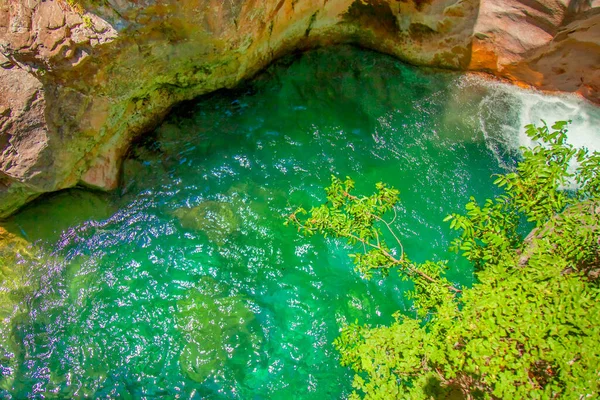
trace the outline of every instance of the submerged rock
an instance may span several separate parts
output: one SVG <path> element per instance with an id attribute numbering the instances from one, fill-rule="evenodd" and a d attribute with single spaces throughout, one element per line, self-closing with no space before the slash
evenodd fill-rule
<path id="1" fill-rule="evenodd" d="M 26 240 L 7 231 L 0 226 L 0 320 L 10 319 L 16 312 L 16 304 L 14 300 L 30 288 L 30 282 L 28 277 L 26 261 L 33 259 L 35 255 L 35 251 Z"/>
<path id="2" fill-rule="evenodd" d="M 332 43 L 351 43 L 383 52 L 415 64 L 467 70 L 480 70 L 545 89 L 578 92 L 595 102 L 600 102 L 600 16 L 598 2 L 502 0 L 406 0 L 253 1 L 180 0 L 124 2 L 13 0 L 0 3 L 0 178 L 0 218 L 10 214 L 40 194 L 81 184 L 107 190 L 116 188 L 122 160 L 132 139 L 160 122 L 174 104 L 222 88 L 229 88 L 249 77 L 283 54 Z"/>
<path id="3" fill-rule="evenodd" d="M 227 362 L 244 365 L 253 358 L 260 348 L 262 341 L 258 334 L 259 330 L 253 324 L 255 317 L 250 308 L 250 302 L 242 295 L 228 295 L 228 290 L 224 285 L 209 277 L 203 277 L 195 288 L 191 289 L 183 300 L 179 301 L 177 305 L 177 315 L 178 327 L 183 334 L 186 343 L 179 359 L 182 372 L 189 378 L 197 382 L 202 382 L 212 376 L 223 375 L 223 368 Z"/>
<path id="4" fill-rule="evenodd" d="M 208 239 L 220 246 L 224 244 L 228 236 L 237 231 L 240 225 L 240 221 L 234 210 L 233 204 L 229 203 L 217 201 L 205 201 L 192 208 L 182 207 L 172 212 L 172 215 L 176 217 L 183 228 L 190 230 L 194 230 L 203 232 L 207 235 Z"/>
<path id="5" fill-rule="evenodd" d="M 10 233 L 0 226 L 0 392 L 11 389 L 14 376 L 14 368 L 18 358 L 17 355 L 21 345 L 13 333 L 13 321 L 26 311 L 23 306 L 23 299 L 34 290 L 29 268 L 27 261 L 31 261 L 35 256 L 35 251 L 25 239 Z"/>

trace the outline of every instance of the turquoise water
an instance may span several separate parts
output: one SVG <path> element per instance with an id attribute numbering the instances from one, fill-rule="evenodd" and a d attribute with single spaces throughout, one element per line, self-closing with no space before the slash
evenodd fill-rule
<path id="1" fill-rule="evenodd" d="M 452 234 L 442 220 L 448 213 L 459 211 L 471 194 L 480 199 L 493 195 L 490 176 L 510 168 L 523 137 L 519 134 L 526 118 L 574 119 L 574 138 L 587 144 L 599 142 L 590 129 L 600 121 L 598 110 L 573 97 L 549 97 L 466 75 L 411 67 L 379 54 L 343 47 L 289 56 L 240 89 L 219 92 L 178 107 L 154 133 L 135 145 L 124 164 L 122 188 L 114 195 L 72 190 L 39 201 L 3 224 L 6 229 L 34 243 L 34 256 L 21 258 L 17 272 L 24 288 L 10 293 L 6 279 L 2 284 L 10 305 L 1 333 L 0 398 L 66 398 L 87 396 L 99 398 L 336 399 L 350 392 L 351 372 L 339 366 L 332 343 L 344 322 L 387 324 L 396 310 L 411 314 L 411 307 L 402 294 L 411 287 L 393 274 L 389 279 L 362 280 L 352 269 L 347 246 L 332 239 L 304 238 L 282 222 L 296 205 L 315 206 L 324 200 L 323 190 L 333 174 L 358 180 L 357 192 L 369 194 L 379 180 L 399 188 L 402 201 L 395 224 L 409 256 L 415 260 L 450 259 L 450 279 L 463 285 L 473 284 L 472 269 L 446 250 Z"/>

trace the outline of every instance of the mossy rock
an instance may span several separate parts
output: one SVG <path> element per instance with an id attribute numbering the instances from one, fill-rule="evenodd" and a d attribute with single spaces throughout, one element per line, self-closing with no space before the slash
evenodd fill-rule
<path id="1" fill-rule="evenodd" d="M 227 237 L 238 230 L 240 225 L 240 221 L 234 210 L 234 207 L 230 203 L 215 201 L 206 201 L 193 208 L 182 207 L 172 212 L 172 215 L 176 217 L 181 225 L 184 229 L 200 231 L 204 232 L 210 240 L 221 246 L 225 243 Z"/>
<path id="2" fill-rule="evenodd" d="M 26 311 L 20 306 L 24 297 L 31 293 L 34 289 L 29 269 L 29 262 L 35 258 L 36 252 L 26 240 L 0 227 L 0 364 L 4 367 L 0 371 L 0 395 L 3 390 L 10 390 L 14 378 L 13 374 L 7 373 L 14 365 L 20 347 L 13 335 L 13 321 Z"/>
<path id="3" fill-rule="evenodd" d="M 26 240 L 5 230 L 4 228 L 0 227 L 0 319 L 4 320 L 11 317 L 15 312 L 15 304 L 16 298 L 22 297 L 23 292 L 30 291 L 31 282 L 28 278 L 28 269 L 26 261 L 35 258 L 35 251 Z"/>

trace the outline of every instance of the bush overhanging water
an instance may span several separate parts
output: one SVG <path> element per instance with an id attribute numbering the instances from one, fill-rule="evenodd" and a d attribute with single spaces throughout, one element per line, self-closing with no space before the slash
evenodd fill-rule
<path id="1" fill-rule="evenodd" d="M 599 274 L 600 262 L 600 153 L 574 148 L 566 142 L 567 122 L 561 121 L 551 126 L 526 126 L 528 136 L 540 143 L 531 149 L 523 148 L 523 158 L 514 172 L 498 176 L 494 183 L 505 191 L 480 205 L 473 197 L 467 204 L 465 214 L 452 214 L 445 219 L 461 234 L 451 246 L 476 266 L 477 282 L 470 288 L 458 289 L 443 276 L 447 266 L 442 262 L 414 263 L 404 254 L 401 241 L 394 231 L 393 222 L 384 220 L 384 214 L 391 212 L 399 200 L 399 192 L 381 183 L 377 185 L 377 193 L 368 197 L 353 196 L 354 181 L 334 178 L 327 190 L 327 203 L 309 210 L 297 209 L 287 220 L 308 236 L 317 233 L 346 239 L 358 249 L 352 256 L 357 270 L 369 279 L 375 270 L 387 274 L 394 266 L 416 286 L 409 296 L 414 300 L 416 318 L 397 313 L 391 326 L 371 327 L 355 323 L 344 327 L 334 344 L 341 354 L 341 363 L 355 370 L 352 398 L 379 399 L 404 398 L 443 398 L 454 393 L 470 398 L 586 398 L 596 396 L 599 390 L 600 350 L 596 340 L 600 335 Z M 532 227 L 533 231 L 526 237 L 521 233 Z"/>

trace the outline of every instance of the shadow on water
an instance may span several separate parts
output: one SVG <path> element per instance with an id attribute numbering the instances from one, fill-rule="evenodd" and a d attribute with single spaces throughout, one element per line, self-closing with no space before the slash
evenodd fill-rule
<path id="1" fill-rule="evenodd" d="M 107 193 L 81 188 L 75 188 L 52 193 L 44 194 L 20 210 L 18 214 L 0 223 L 2 227 L 13 234 L 18 235 L 31 242 L 41 240 L 52 243 L 58 240 L 64 231 L 90 220 L 104 220 L 113 214 L 116 210 L 112 204 L 114 195 Z"/>

